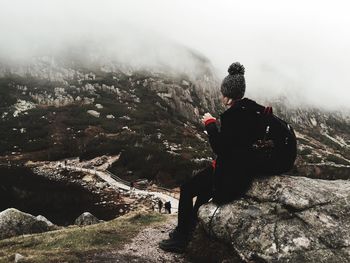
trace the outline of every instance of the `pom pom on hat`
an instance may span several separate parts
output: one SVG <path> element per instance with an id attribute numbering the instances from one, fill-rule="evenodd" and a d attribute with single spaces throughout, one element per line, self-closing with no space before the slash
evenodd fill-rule
<path id="1" fill-rule="evenodd" d="M 235 99 L 240 99 L 244 97 L 246 87 L 244 75 L 245 71 L 245 67 L 238 62 L 234 62 L 236 63 L 231 64 L 229 68 L 228 69 L 229 75 L 226 76 L 223 81 L 221 85 L 221 91 L 224 96 L 230 98 L 237 100 Z"/>
<path id="2" fill-rule="evenodd" d="M 244 66 L 239 63 L 240 62 L 234 62 L 236 63 L 232 63 L 228 69 L 228 73 L 231 75 L 240 74 L 244 75 L 245 71 L 245 70 Z"/>

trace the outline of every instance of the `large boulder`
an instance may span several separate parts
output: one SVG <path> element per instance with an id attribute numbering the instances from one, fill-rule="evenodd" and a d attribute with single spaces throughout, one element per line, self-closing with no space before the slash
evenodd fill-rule
<path id="1" fill-rule="evenodd" d="M 51 230 L 54 228 L 53 224 L 49 225 L 48 223 L 33 216 L 27 213 L 24 213 L 14 208 L 10 208 L 5 210 L 0 213 L 0 239 L 3 239 L 19 235 L 26 234 L 39 233 Z"/>
<path id="2" fill-rule="evenodd" d="M 100 220 L 90 213 L 88 212 L 84 212 L 75 220 L 74 224 L 80 226 L 96 224 L 100 222 Z"/>
<path id="3" fill-rule="evenodd" d="M 45 222 L 48 226 L 52 228 L 57 228 L 57 229 L 59 228 L 55 225 L 45 217 L 41 215 L 40 215 L 36 216 L 36 218 L 37 220 Z"/>
<path id="4" fill-rule="evenodd" d="M 350 262 L 350 181 L 344 180 L 329 181 L 313 179 L 302 177 L 276 176 L 268 178 L 260 179 L 255 181 L 245 197 L 222 206 L 218 207 L 213 203 L 209 203 L 201 207 L 199 212 L 200 227 L 211 237 L 222 242 L 245 262 L 339 262 Z"/>

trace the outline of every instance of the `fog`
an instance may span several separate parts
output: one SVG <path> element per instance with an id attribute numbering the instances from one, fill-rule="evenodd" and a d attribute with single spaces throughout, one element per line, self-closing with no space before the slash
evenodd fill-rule
<path id="1" fill-rule="evenodd" d="M 68 46 L 83 47 L 87 42 L 94 46 L 89 55 L 113 56 L 120 61 L 143 66 L 169 65 L 185 71 L 196 66 L 190 57 L 190 53 L 179 47 L 185 46 L 197 51 L 207 57 L 212 63 L 219 77 L 223 78 L 227 73 L 228 66 L 235 61 L 239 61 L 246 67 L 246 78 L 248 95 L 254 98 L 283 96 L 288 98 L 294 103 L 309 104 L 331 109 L 349 108 L 350 94 L 350 79 L 348 71 L 350 67 L 350 18 L 348 14 L 349 6 L 346 1 L 280 1 L 276 0 L 218 1 L 195 0 L 189 1 L 180 0 L 174 1 L 166 0 L 62 1 L 8 1 L 0 0 L 0 56 L 2 60 L 22 61 L 43 53 L 56 53 Z"/>

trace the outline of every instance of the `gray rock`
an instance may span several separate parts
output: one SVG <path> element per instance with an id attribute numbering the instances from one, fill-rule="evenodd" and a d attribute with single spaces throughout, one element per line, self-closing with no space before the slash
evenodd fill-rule
<path id="1" fill-rule="evenodd" d="M 266 262 L 350 262 L 350 181 L 342 180 L 330 181 L 313 179 L 302 177 L 277 176 L 269 178 L 261 179 L 255 181 L 245 197 L 220 207 L 216 211 L 217 205 L 209 203 L 201 207 L 199 211 L 200 226 L 211 236 L 229 245 L 235 253 L 239 255 L 243 261 Z"/>
<path id="2" fill-rule="evenodd" d="M 15 256 L 14 262 L 17 263 L 17 262 L 21 262 L 26 258 L 24 256 L 18 253 L 16 253 Z"/>
<path id="3" fill-rule="evenodd" d="M 90 225 L 95 224 L 100 222 L 100 220 L 90 213 L 89 212 L 85 212 L 79 216 L 75 221 L 75 225 L 83 226 L 84 225 Z"/>
<path id="4" fill-rule="evenodd" d="M 51 230 L 53 229 L 46 222 L 39 220 L 30 214 L 24 213 L 14 208 L 10 208 L 5 210 L 0 213 L 0 239 L 3 239 L 19 235 L 26 234 L 39 233 Z"/>
<path id="5" fill-rule="evenodd" d="M 95 184 L 97 188 L 101 188 L 102 189 L 107 187 L 109 185 L 107 183 L 103 182 L 99 182 Z"/>
<path id="6" fill-rule="evenodd" d="M 41 215 L 38 215 L 36 218 L 37 220 L 45 222 L 49 227 L 55 227 L 55 225 L 45 217 Z"/>
<path id="7" fill-rule="evenodd" d="M 171 108 L 178 112 L 185 117 L 192 120 L 196 122 L 198 121 L 198 110 L 195 105 L 195 104 L 199 103 L 204 111 L 215 112 L 216 106 L 214 105 L 220 105 L 219 99 L 220 95 L 220 88 L 219 90 L 220 83 L 213 74 L 203 75 L 199 78 L 191 79 L 191 84 L 187 80 L 185 87 L 183 87 L 176 83 L 172 83 L 166 84 L 160 81 L 151 82 L 149 86 L 151 90 L 156 92 L 158 96 L 164 100 Z"/>

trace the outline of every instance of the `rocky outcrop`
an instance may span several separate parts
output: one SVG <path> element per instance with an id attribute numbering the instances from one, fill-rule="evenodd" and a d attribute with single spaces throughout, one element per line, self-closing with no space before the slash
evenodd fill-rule
<path id="1" fill-rule="evenodd" d="M 333 181 L 319 180 L 302 177 L 278 176 L 274 177 L 256 180 L 244 198 L 219 207 L 212 203 L 202 206 L 199 212 L 200 225 L 206 233 L 229 246 L 231 250 L 240 256 L 243 261 L 250 262 L 350 262 L 350 181 L 340 180 Z"/>
<path id="2" fill-rule="evenodd" d="M 157 95 L 165 101 L 174 111 L 179 112 L 185 117 L 194 121 L 198 121 L 201 113 L 202 115 L 204 111 L 217 112 L 217 108 L 216 105 L 220 105 L 219 99 L 220 97 L 219 88 L 219 83 L 215 77 L 212 74 L 209 78 L 205 76 L 190 83 L 185 80 L 182 80 L 182 84 L 176 83 L 164 83 L 164 81 L 155 81 L 149 83 L 149 88 L 157 93 Z"/>
<path id="3" fill-rule="evenodd" d="M 42 221 L 48 225 L 49 227 L 53 227 L 54 228 L 58 226 L 56 226 L 50 221 L 45 217 L 41 215 L 38 215 L 36 218 L 37 220 Z"/>
<path id="4" fill-rule="evenodd" d="M 0 239 L 3 239 L 19 235 L 26 234 L 39 233 L 51 230 L 55 228 L 53 224 L 49 224 L 42 219 L 38 219 L 30 214 L 24 213 L 14 208 L 10 208 L 5 210 L 0 213 Z"/>
<path id="5" fill-rule="evenodd" d="M 89 212 L 85 212 L 79 216 L 75 221 L 75 225 L 83 226 L 84 225 L 89 225 L 96 224 L 100 222 L 100 220 L 90 213 Z"/>
<path id="6" fill-rule="evenodd" d="M 14 261 L 15 263 L 20 262 L 24 262 L 25 257 L 22 255 L 18 253 L 16 253 L 14 259 Z"/>

